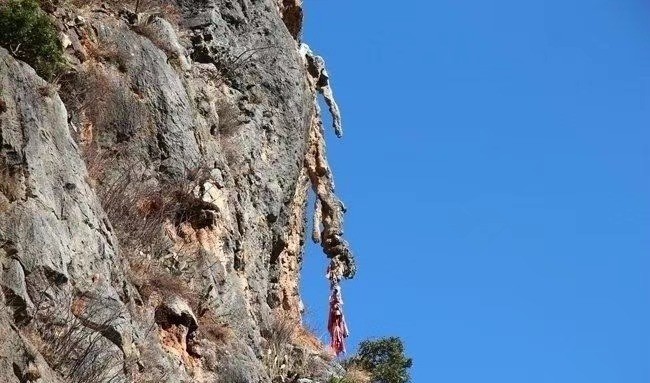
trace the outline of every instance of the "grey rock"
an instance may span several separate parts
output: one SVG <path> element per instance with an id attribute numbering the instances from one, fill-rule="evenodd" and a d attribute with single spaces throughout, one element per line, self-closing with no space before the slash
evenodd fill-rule
<path id="1" fill-rule="evenodd" d="M 0 281 L 5 298 L 7 306 L 12 308 L 13 312 L 14 321 L 18 323 L 25 323 L 29 321 L 31 316 L 31 312 L 34 307 L 33 303 L 27 292 L 27 289 L 23 267 L 17 259 L 6 259 L 7 264 L 3 267 L 4 272 Z"/>
<path id="2" fill-rule="evenodd" d="M 68 356 L 47 354 L 61 332 L 74 326 L 84 345 L 95 339 L 94 358 L 118 362 L 106 369 L 119 381 L 212 382 L 230 373 L 247 382 L 270 382 L 273 377 L 263 360 L 271 342 L 261 335 L 277 316 L 299 319 L 302 311 L 297 287 L 305 235 L 308 187 L 310 183 L 330 211 L 322 235 L 324 251 L 344 264 L 352 256 L 342 236 L 342 205 L 333 194 L 333 180 L 325 161 L 323 135 L 313 121 L 320 118 L 315 99 L 322 92 L 335 119 L 335 130 L 340 133 L 340 118 L 323 60 L 298 48 L 302 9 L 299 1 L 247 0 L 178 0 L 180 30 L 156 11 L 140 15 L 107 7 L 59 8 L 54 14 L 68 41 L 66 53 L 73 68 L 59 91 L 36 76 L 33 70 L 0 49 L 0 248 L 2 299 L 0 314 L 0 353 L 10 352 L 11 358 L 0 358 L 0 381 L 17 382 L 38 370 L 44 382 L 77 381 L 72 371 L 78 350 L 73 348 Z M 209 337 L 210 322 L 227 325 L 227 345 Z M 25 334 L 34 334 L 39 347 L 32 347 Z M 337 370 L 340 366 L 323 360 L 325 370 Z M 315 164 L 326 166 L 328 172 L 321 174 Z M 90 359 L 82 358 L 78 365 L 87 366 Z"/>
<path id="3" fill-rule="evenodd" d="M 94 193 L 86 181 L 87 175 L 85 165 L 68 130 L 66 111 L 58 95 L 49 92 L 48 86 L 30 67 L 11 58 L 5 50 L 0 49 L 0 86 L 3 90 L 2 97 L 7 106 L 7 111 L 0 116 L 0 164 L 2 169 L 1 192 L 10 203 L 0 215 L 0 240 L 3 244 L 2 263 L 8 267 L 2 277 L 4 299 L 18 297 L 29 306 L 36 305 L 37 329 L 45 321 L 60 323 L 71 316 L 46 315 L 41 310 L 46 306 L 52 308 L 49 313 L 69 311 L 65 306 L 71 303 L 63 298 L 72 293 L 72 280 L 77 286 L 90 285 L 96 275 L 112 276 L 116 281 L 121 280 L 123 271 L 113 246 L 117 241 L 110 233 L 101 207 Z M 17 345 L 18 338 L 10 333 L 8 337 L 0 337 L 0 349 L 9 350 Z M 39 359 L 43 370 L 47 370 L 47 363 L 33 351 L 29 360 Z M 13 377 L 2 376 L 2 381 L 12 381 Z M 14 333 L 20 333 L 19 327 L 12 327 Z M 16 325 L 26 325 L 23 321 L 17 320 Z M 111 286 L 112 295 L 118 296 Z M 30 368 L 27 364 L 23 376 Z"/>

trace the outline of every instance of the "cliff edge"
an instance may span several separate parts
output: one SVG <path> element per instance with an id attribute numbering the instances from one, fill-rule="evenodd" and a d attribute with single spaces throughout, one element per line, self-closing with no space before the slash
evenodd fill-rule
<path id="1" fill-rule="evenodd" d="M 0 50 L 0 382 L 290 382 L 325 381 L 342 371 L 329 350 L 300 325 L 302 312 L 299 284 L 308 215 L 314 219 L 314 240 L 320 242 L 337 278 L 354 276 L 354 260 L 343 234 L 344 207 L 334 193 L 334 183 L 325 152 L 324 131 L 317 97 L 324 96 L 337 134 L 342 135 L 341 120 L 323 61 L 301 42 L 302 8 L 300 0 L 182 0 L 166 1 L 50 2 L 43 6 L 57 27 L 67 67 L 49 83 L 7 49 Z M 316 197 L 315 208 L 308 207 L 310 189 Z"/>

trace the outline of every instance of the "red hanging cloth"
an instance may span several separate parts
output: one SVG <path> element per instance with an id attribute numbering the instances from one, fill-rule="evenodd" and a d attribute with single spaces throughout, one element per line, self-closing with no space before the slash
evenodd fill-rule
<path id="1" fill-rule="evenodd" d="M 330 297 L 330 306 L 328 324 L 328 328 L 331 338 L 331 343 L 330 345 L 335 352 L 337 356 L 346 352 L 345 344 L 345 340 L 349 335 L 348 329 L 343 312 L 343 303 L 339 286 L 335 284 L 332 288 L 332 293 Z"/>

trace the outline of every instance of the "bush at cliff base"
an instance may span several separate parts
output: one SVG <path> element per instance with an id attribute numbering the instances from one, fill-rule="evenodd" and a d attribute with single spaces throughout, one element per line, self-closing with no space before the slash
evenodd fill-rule
<path id="1" fill-rule="evenodd" d="M 372 381 L 379 383 L 407 383 L 410 381 L 409 370 L 412 365 L 412 359 L 406 356 L 404 346 L 402 340 L 397 337 L 391 337 L 375 340 L 367 340 L 360 343 L 358 354 L 350 359 L 346 364 L 349 365 L 355 365 L 372 374 Z"/>

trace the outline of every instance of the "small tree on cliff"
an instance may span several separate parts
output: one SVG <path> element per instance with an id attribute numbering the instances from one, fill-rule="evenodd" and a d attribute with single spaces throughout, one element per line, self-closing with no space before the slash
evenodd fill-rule
<path id="1" fill-rule="evenodd" d="M 358 354 L 350 359 L 346 364 L 349 366 L 358 366 L 372 374 L 372 381 L 375 383 L 406 383 L 410 382 L 410 378 L 408 370 L 412 365 L 412 359 L 406 356 L 403 343 L 401 339 L 397 337 L 391 337 L 375 340 L 368 340 L 364 341 L 360 344 Z"/>
<path id="2" fill-rule="evenodd" d="M 33 67 L 40 76 L 49 80 L 63 67 L 62 48 L 55 26 L 46 13 L 42 11 L 37 0 L 10 0 L 0 2 L 0 45 L 10 51 L 12 55 Z"/>

